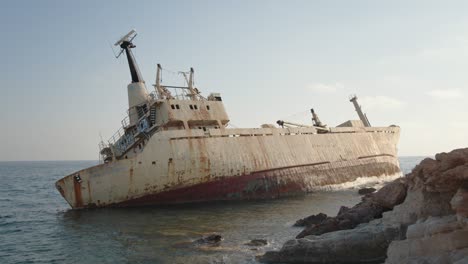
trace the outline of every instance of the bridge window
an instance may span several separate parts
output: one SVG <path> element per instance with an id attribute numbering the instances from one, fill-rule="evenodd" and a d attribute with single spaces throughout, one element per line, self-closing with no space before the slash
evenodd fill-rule
<path id="1" fill-rule="evenodd" d="M 209 110 L 210 110 L 210 106 L 208 105 L 206 105 L 206 109 Z"/>
<path id="2" fill-rule="evenodd" d="M 174 109 L 175 109 L 175 107 L 172 103 L 171 105 L 171 108 Z"/>
<path id="3" fill-rule="evenodd" d="M 197 105 L 196 105 L 194 105 L 194 109 L 196 109 L 197 111 L 198 107 Z"/>
<path id="4" fill-rule="evenodd" d="M 176 105 L 176 109 L 180 109 L 180 107 L 177 103 Z"/>
<path id="5" fill-rule="evenodd" d="M 193 110 L 193 105 L 189 105 L 190 109 Z"/>

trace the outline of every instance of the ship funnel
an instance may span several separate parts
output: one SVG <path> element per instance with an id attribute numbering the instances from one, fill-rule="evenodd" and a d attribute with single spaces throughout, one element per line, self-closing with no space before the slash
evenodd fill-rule
<path id="1" fill-rule="evenodd" d="M 139 118 L 139 112 L 137 108 L 142 106 L 149 98 L 145 85 L 134 56 L 131 49 L 136 47 L 132 41 L 137 35 L 136 30 L 132 30 L 117 41 L 114 45 L 116 46 L 120 46 L 121 50 L 119 54 L 116 57 L 118 58 L 125 51 L 127 58 L 129 66 L 132 82 L 128 86 L 129 116 L 131 126 L 137 123 Z"/>
<path id="2" fill-rule="evenodd" d="M 360 119 L 363 123 L 365 127 L 369 127 L 371 126 L 366 115 L 362 112 L 361 106 L 358 104 L 357 99 L 358 99 L 356 95 L 352 95 L 351 97 L 350 95 L 350 102 L 352 102 L 355 108 L 356 112 L 357 112 Z"/>

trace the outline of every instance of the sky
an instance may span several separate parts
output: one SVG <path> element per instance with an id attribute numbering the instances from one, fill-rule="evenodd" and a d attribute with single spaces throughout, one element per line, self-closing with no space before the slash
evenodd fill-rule
<path id="1" fill-rule="evenodd" d="M 358 118 L 348 98 L 351 94 L 357 94 L 359 101 L 373 126 L 400 125 L 401 139 L 398 147 L 400 155 L 429 155 L 467 146 L 468 122 L 466 102 L 468 95 L 468 1 L 458 1 L 194 1 L 20 1 L 2 1 L 0 12 L 0 41 L 4 46 L 0 66 L 0 160 L 98 160 L 98 141 L 110 138 L 119 127 L 128 107 L 126 86 L 131 81 L 125 57 L 115 59 L 111 45 L 133 28 L 138 32 L 134 52 L 148 90 L 152 90 L 157 62 L 166 70 L 163 74 L 163 84 L 182 85 L 182 77 L 175 73 L 195 67 L 195 86 L 205 95 L 215 91 L 221 93 L 233 127 L 255 127 L 281 119 L 310 124 L 310 108 L 314 108 L 324 123 L 334 126 L 350 119 Z"/>

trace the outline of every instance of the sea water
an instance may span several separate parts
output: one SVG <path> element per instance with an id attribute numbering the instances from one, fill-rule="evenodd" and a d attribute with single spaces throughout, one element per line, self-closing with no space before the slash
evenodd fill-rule
<path id="1" fill-rule="evenodd" d="M 185 263 L 256 263 L 255 256 L 263 253 L 267 250 L 279 249 L 285 241 L 294 237 L 303 229 L 292 227 L 295 221 L 306 216 L 322 212 L 332 216 L 336 214 L 341 205 L 352 206 L 360 200 L 356 186 L 347 186 L 338 190 L 317 192 L 302 196 L 275 200 L 232 202 L 221 202 L 186 205 L 131 208 L 110 208 L 90 210 L 72 210 L 54 187 L 55 181 L 70 173 L 96 164 L 96 161 L 41 161 L 39 162 L 0 162 L 0 263 Z M 224 239 L 219 246 L 201 246 L 192 242 L 210 233 L 220 233 Z M 403 173 L 407 173 L 425 157 L 401 157 L 400 162 Z M 266 239 L 269 243 L 263 247 L 252 247 L 244 244 L 253 239 Z"/>

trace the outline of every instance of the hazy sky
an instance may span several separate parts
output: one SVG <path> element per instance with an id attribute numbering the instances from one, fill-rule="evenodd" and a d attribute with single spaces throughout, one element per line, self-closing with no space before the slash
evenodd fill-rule
<path id="1" fill-rule="evenodd" d="M 138 32 L 135 54 L 148 88 L 152 90 L 157 62 L 170 71 L 188 70 L 192 65 L 196 72 L 196 86 L 204 93 L 221 92 L 233 125 L 240 127 L 255 127 L 281 119 L 310 123 L 309 108 L 314 107 L 325 124 L 335 125 L 357 116 L 347 96 L 356 93 L 372 125 L 381 126 L 396 124 L 402 127 L 399 149 L 400 155 L 427 155 L 467 146 L 468 120 L 466 102 L 468 95 L 468 1 L 322 1 L 28 1 L 2 1 L 0 12 L 1 42 L 3 46 L 0 68 L 1 85 L 0 106 L 0 160 L 45 160 L 98 159 L 99 133 L 106 140 L 118 129 L 127 109 L 127 87 L 130 77 L 125 58 L 115 59 L 109 45 L 134 27 Z M 181 77 L 166 71 L 163 76 L 164 84 L 182 84 Z"/>

